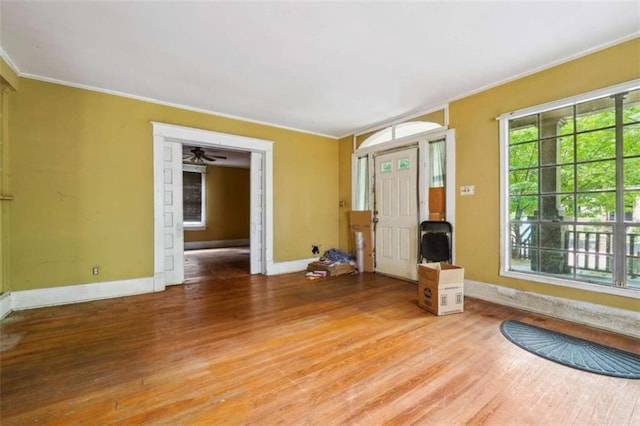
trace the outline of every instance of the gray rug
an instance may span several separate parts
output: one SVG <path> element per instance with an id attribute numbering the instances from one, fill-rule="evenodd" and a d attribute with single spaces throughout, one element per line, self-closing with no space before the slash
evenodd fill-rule
<path id="1" fill-rule="evenodd" d="M 634 379 L 640 379 L 640 355 L 564 334 L 509 319 L 501 324 L 501 332 L 506 338 L 518 346 L 532 353 L 555 362 L 574 368 L 594 373 L 621 378 Z"/>

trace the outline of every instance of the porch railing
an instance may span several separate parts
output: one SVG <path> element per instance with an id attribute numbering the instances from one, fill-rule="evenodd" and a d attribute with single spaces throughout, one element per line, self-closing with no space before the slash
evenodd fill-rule
<path id="1" fill-rule="evenodd" d="M 613 272 L 613 234 L 609 232 L 585 231 L 564 231 L 564 249 L 574 248 L 576 256 L 567 256 L 567 266 L 574 267 L 578 270 L 604 272 Z M 628 274 L 631 279 L 640 276 L 640 234 L 626 234 L 626 254 L 628 258 Z M 532 247 L 532 232 L 533 226 L 526 228 L 519 237 L 519 242 L 512 240 L 513 257 L 525 260 L 531 259 L 531 250 L 536 247 Z"/>

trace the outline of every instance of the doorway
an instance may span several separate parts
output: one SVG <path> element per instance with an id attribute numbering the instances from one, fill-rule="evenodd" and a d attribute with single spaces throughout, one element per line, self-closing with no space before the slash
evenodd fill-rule
<path id="1" fill-rule="evenodd" d="M 205 282 L 211 280 L 225 280 L 249 276 L 250 258 L 250 248 L 246 246 L 244 247 L 233 247 L 187 250 L 185 253 L 185 283 Z"/>
<path id="2" fill-rule="evenodd" d="M 418 239 L 417 162 L 417 146 L 410 148 L 374 156 L 375 174 L 375 203 L 374 211 L 375 233 L 375 259 L 376 271 L 388 275 L 417 280 L 416 266 Z"/>
<path id="3" fill-rule="evenodd" d="M 229 269 L 233 269 L 235 274 L 239 273 L 238 265 L 242 264 L 244 276 L 250 274 L 249 240 L 250 224 L 250 160 L 251 156 L 249 152 L 207 147 L 195 147 L 183 144 L 183 204 L 185 263 L 185 282 L 194 277 L 194 272 L 199 278 L 207 270 L 214 276 L 220 275 L 218 269 L 228 275 Z M 241 259 L 246 262 L 231 261 L 228 255 L 241 246 Z"/>
<path id="4" fill-rule="evenodd" d="M 184 249 L 182 195 L 182 144 L 205 147 L 210 146 L 251 153 L 250 168 L 250 269 L 251 274 L 266 273 L 269 265 L 273 263 L 272 212 L 272 142 L 264 140 L 161 123 L 152 122 L 153 128 L 154 174 L 154 291 L 162 291 L 167 285 L 180 284 L 184 281 Z"/>
<path id="5" fill-rule="evenodd" d="M 455 130 L 443 128 L 443 127 L 395 139 L 393 135 L 373 144 L 367 144 L 367 141 L 378 139 L 378 133 L 372 136 L 355 151 L 352 157 L 352 204 L 356 210 L 370 210 L 374 219 L 374 271 L 410 280 L 417 280 L 415 265 L 418 261 L 419 225 L 422 221 L 430 220 L 430 197 L 431 189 L 437 187 L 439 195 L 444 194 L 446 212 L 438 215 L 436 220 L 446 220 L 455 228 Z M 409 164 L 415 164 L 415 176 L 409 178 L 412 183 L 404 182 L 402 188 L 399 181 L 391 178 L 385 183 L 387 173 L 394 174 L 398 167 L 409 167 Z M 391 215 L 386 222 L 380 215 L 381 209 L 387 203 Z M 401 197 L 405 197 L 402 207 L 405 211 L 401 214 L 399 210 L 391 212 L 392 208 L 401 208 L 397 204 Z M 452 258 L 455 263 L 455 242 L 452 241 Z M 410 151 L 417 153 L 409 156 Z M 405 173 L 413 173 L 406 169 Z"/>

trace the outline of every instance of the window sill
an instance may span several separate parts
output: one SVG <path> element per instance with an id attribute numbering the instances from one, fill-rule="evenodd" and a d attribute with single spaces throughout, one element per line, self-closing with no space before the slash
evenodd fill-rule
<path id="1" fill-rule="evenodd" d="M 636 289 L 619 287 L 613 287 L 583 282 L 576 282 L 562 279 L 557 277 L 542 275 L 535 275 L 511 271 L 500 270 L 500 276 L 522 280 L 536 282 L 581 290 L 603 294 L 608 294 L 636 299 L 640 299 L 640 289 Z"/>
<path id="2" fill-rule="evenodd" d="M 196 231 L 202 231 L 207 229 L 207 227 L 205 226 L 197 225 L 193 226 L 195 225 L 188 226 L 190 225 L 185 225 L 184 224 L 183 229 L 185 232 Z"/>

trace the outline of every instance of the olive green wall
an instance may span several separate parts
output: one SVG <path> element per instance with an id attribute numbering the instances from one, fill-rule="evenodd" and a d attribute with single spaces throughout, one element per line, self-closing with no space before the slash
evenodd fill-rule
<path id="1" fill-rule="evenodd" d="M 28 79 L 20 78 L 18 91 L 11 95 L 9 102 L 12 149 L 10 155 L 10 181 L 15 199 L 12 203 L 9 230 L 11 244 L 9 290 L 22 290 L 105 281 L 153 276 L 153 186 L 152 121 L 181 125 L 273 141 L 274 262 L 310 258 L 312 242 L 330 248 L 338 244 L 338 142 L 334 139 L 155 104 L 132 99 Z M 93 265 L 101 266 L 101 274 L 93 277 L 90 270 Z"/>
<path id="2" fill-rule="evenodd" d="M 13 90 L 17 90 L 19 87 L 19 78 L 12 68 L 5 62 L 3 58 L 0 57 L 0 80 L 10 86 Z"/>
<path id="3" fill-rule="evenodd" d="M 449 106 L 449 127 L 456 130 L 456 185 L 475 185 L 475 196 L 460 197 L 456 189 L 456 228 L 454 233 L 456 248 L 456 262 L 465 268 L 465 278 L 491 284 L 496 284 L 517 289 L 630 310 L 640 311 L 640 300 L 521 280 L 509 279 L 499 276 L 499 130 L 496 118 L 500 114 L 579 94 L 618 83 L 640 78 L 640 38 L 621 44 L 453 102 Z M 346 164 L 351 161 L 352 148 L 349 136 L 340 140 L 341 197 L 351 196 L 351 173 Z M 349 249 L 349 230 L 346 224 L 340 227 L 340 247 Z M 341 214 L 341 219 L 346 221 L 346 214 Z"/>
<path id="4" fill-rule="evenodd" d="M 341 250 L 355 254 L 355 249 L 353 240 L 350 233 L 348 213 L 352 208 L 351 167 L 352 167 L 353 137 L 349 136 L 339 140 L 339 187 L 340 207 L 339 212 L 340 216 L 339 241 L 339 247 Z"/>
<path id="5" fill-rule="evenodd" d="M 8 193 L 7 188 L 8 174 L 6 169 L 8 148 L 7 138 L 8 122 L 8 102 L 9 90 L 5 86 L 4 79 L 0 83 L 0 194 L 4 195 Z M 8 214 L 7 216 L 8 207 L 5 200 L 0 200 L 0 295 L 4 293 L 8 278 L 7 273 L 7 253 L 5 245 L 5 239 L 9 234 L 5 231 L 7 224 Z"/>
<path id="6" fill-rule="evenodd" d="M 250 168 L 208 166 L 206 174 L 206 207 L 207 225 L 205 230 L 193 231 L 184 231 L 184 242 L 244 239 L 249 239 L 250 203 Z"/>
<path id="7" fill-rule="evenodd" d="M 8 282 L 9 278 L 9 235 L 8 226 L 9 214 L 11 207 L 11 200 L 8 199 L 12 193 L 9 181 L 9 99 L 18 87 L 19 78 L 15 73 L 1 57 L 0 59 L 0 195 L 2 195 L 2 200 L 0 200 L 0 295 L 10 290 Z"/>

